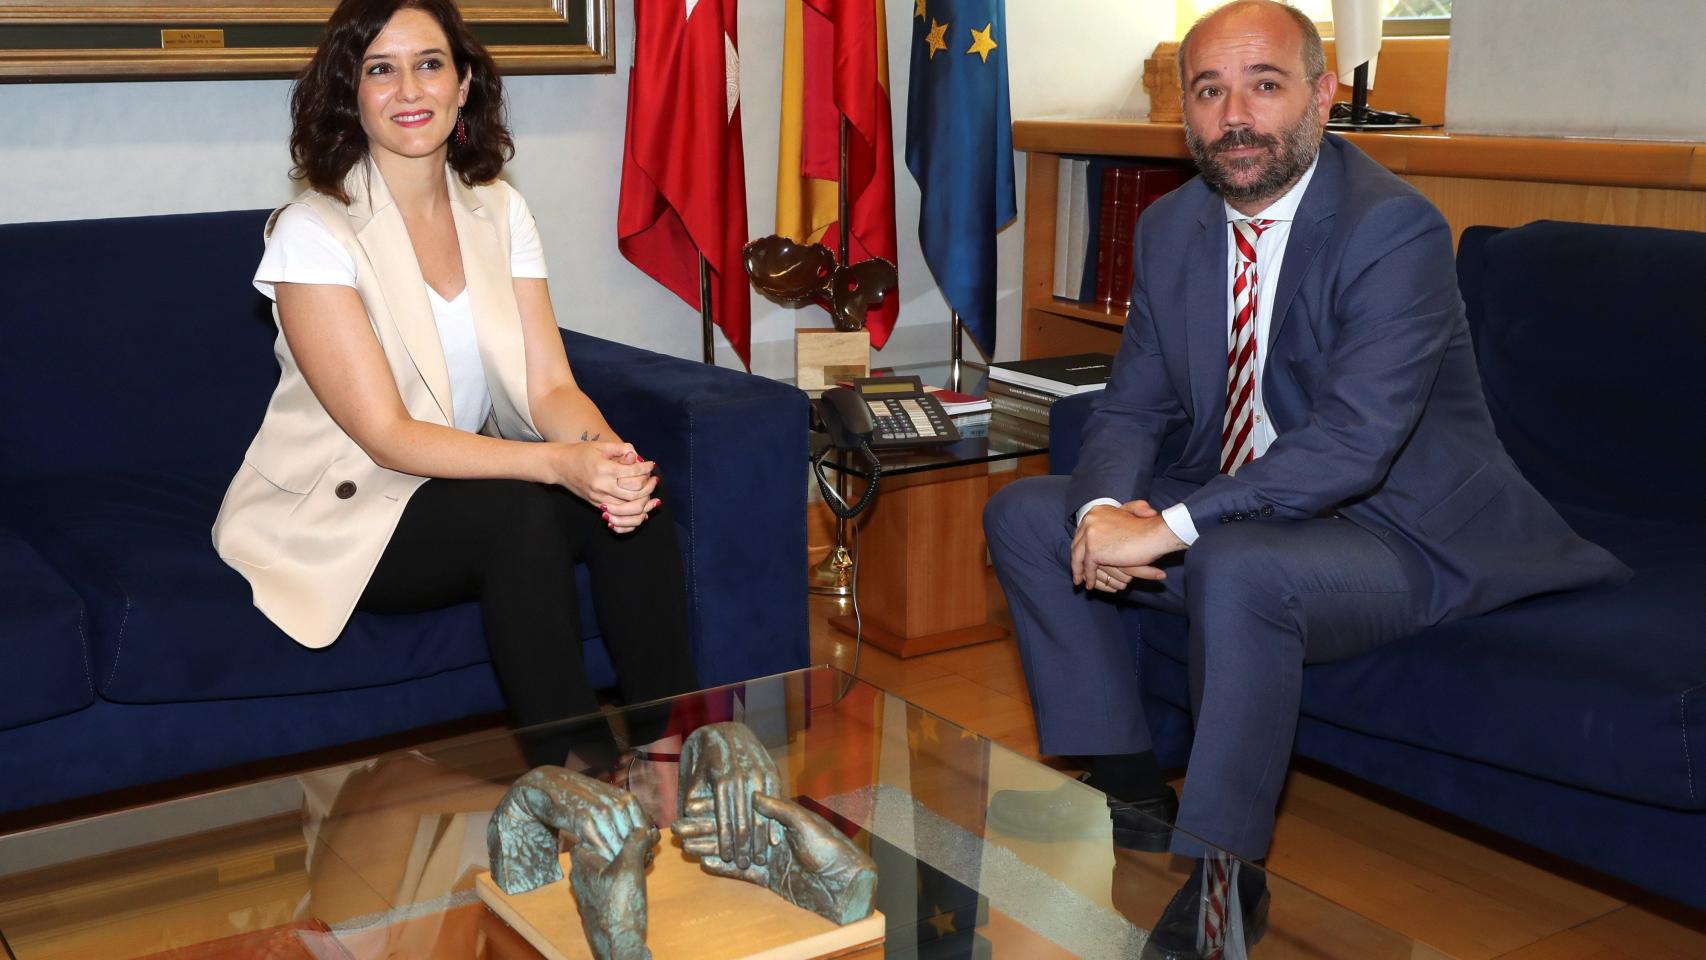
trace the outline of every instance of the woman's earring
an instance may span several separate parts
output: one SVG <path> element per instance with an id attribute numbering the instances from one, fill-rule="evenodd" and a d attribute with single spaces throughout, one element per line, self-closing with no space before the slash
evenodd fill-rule
<path id="1" fill-rule="evenodd" d="M 459 106 L 457 119 L 454 131 L 454 140 L 457 146 L 465 146 L 468 142 L 467 126 L 463 114 L 463 109 Z"/>

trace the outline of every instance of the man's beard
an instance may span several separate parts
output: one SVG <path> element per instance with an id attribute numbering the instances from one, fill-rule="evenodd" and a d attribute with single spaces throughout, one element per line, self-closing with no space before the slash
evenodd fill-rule
<path id="1" fill-rule="evenodd" d="M 1187 146 L 1206 183 L 1225 200 L 1234 204 L 1276 197 L 1304 174 L 1314 160 L 1320 145 L 1322 126 L 1316 111 L 1307 107 L 1296 123 L 1279 135 L 1258 134 L 1247 128 L 1234 129 L 1209 145 L 1196 135 L 1188 120 L 1184 125 Z M 1265 149 L 1269 153 L 1229 161 L 1220 156 L 1225 150 L 1253 147 Z M 1255 178 L 1243 185 L 1234 181 L 1233 174 L 1260 167 Z"/>

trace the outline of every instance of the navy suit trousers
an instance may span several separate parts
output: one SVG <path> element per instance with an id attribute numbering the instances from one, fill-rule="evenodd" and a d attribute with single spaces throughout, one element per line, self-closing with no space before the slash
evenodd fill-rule
<path id="1" fill-rule="evenodd" d="M 1191 696 L 1195 733 L 1173 848 L 1177 854 L 1202 856 L 1200 839 L 1248 860 L 1265 857 L 1295 734 L 1304 664 L 1346 658 L 1422 629 L 1417 602 L 1399 562 L 1380 537 L 1344 519 L 1246 520 L 1202 529 L 1194 546 L 1161 562 L 1169 577 L 1161 582 L 1136 581 L 1121 595 L 1087 592 L 1071 583 L 1070 551 L 1075 522 L 1065 504 L 1068 476 L 1046 476 L 1015 481 L 992 498 L 983 516 L 987 542 L 1012 615 L 1043 752 L 1062 756 L 1143 752 L 1152 746 L 1143 711 L 1138 658 L 1146 654 L 1133 633 L 1121 628 L 1122 606 L 1135 602 L 1189 618 Z M 1193 488 L 1161 480 L 1149 499 L 1158 510 L 1177 502 Z"/>

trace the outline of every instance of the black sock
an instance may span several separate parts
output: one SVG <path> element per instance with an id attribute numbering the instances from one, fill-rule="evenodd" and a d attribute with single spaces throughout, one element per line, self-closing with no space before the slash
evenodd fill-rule
<path id="1" fill-rule="evenodd" d="M 1142 753 L 1109 755 L 1096 755 L 1089 757 L 1090 775 L 1087 783 L 1118 801 L 1140 801 L 1165 796 L 1168 789 L 1152 751 Z"/>

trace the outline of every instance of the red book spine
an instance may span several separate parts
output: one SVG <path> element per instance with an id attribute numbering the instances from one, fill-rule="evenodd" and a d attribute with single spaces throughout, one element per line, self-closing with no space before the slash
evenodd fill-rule
<path id="1" fill-rule="evenodd" d="M 1111 274 L 1114 279 L 1110 289 L 1110 299 L 1104 303 L 1111 309 L 1129 310 L 1131 282 L 1134 267 L 1132 257 L 1135 228 L 1142 213 L 1153 202 L 1184 183 L 1187 175 L 1183 169 L 1176 167 L 1147 167 L 1128 170 L 1126 180 L 1129 186 L 1119 197 L 1120 209 L 1115 213 L 1119 232 L 1111 263 Z"/>
<path id="2" fill-rule="evenodd" d="M 1190 172 L 1180 167 L 1157 167 L 1146 170 L 1142 187 L 1140 203 L 1142 208 L 1146 208 L 1152 203 L 1185 183 Z"/>
<path id="3" fill-rule="evenodd" d="M 1101 190 L 1098 207 L 1095 286 L 1094 300 L 1105 307 L 1112 303 L 1115 280 L 1115 267 L 1113 261 L 1117 223 L 1117 193 L 1126 173 L 1123 168 L 1112 167 L 1102 170 Z"/>
<path id="4" fill-rule="evenodd" d="M 1143 183 L 1149 171 L 1139 168 L 1125 169 L 1116 198 L 1114 247 L 1111 259 L 1113 279 L 1110 290 L 1110 298 L 1104 304 L 1111 309 L 1129 310 L 1133 270 L 1132 254 L 1136 223 L 1139 215 Z"/>

